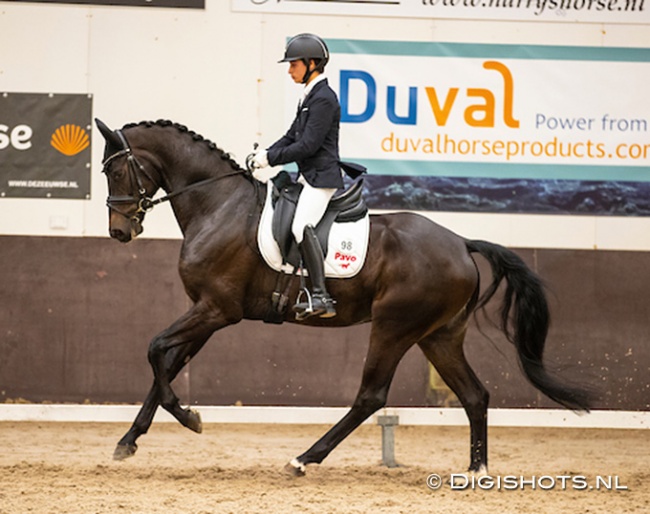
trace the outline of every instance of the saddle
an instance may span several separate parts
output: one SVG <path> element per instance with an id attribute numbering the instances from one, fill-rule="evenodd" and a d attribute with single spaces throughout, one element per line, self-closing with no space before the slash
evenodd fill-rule
<path id="1" fill-rule="evenodd" d="M 278 273 L 270 307 L 264 319 L 268 323 L 283 323 L 293 282 L 300 268 L 300 281 L 304 281 L 305 271 L 301 266 L 301 255 L 292 233 L 291 228 L 295 214 L 297 202 L 303 186 L 299 183 L 294 183 L 287 172 L 281 172 L 268 184 L 265 201 L 258 228 L 257 241 L 260 254 L 268 266 Z M 359 180 L 346 191 L 330 200 L 327 211 L 315 229 L 315 233 L 325 254 L 324 271 L 327 278 L 343 279 L 353 277 L 360 272 L 364 264 L 368 247 L 370 228 L 369 212 L 362 195 L 363 183 Z"/>
<path id="2" fill-rule="evenodd" d="M 272 181 L 271 201 L 274 208 L 272 222 L 272 231 L 273 237 L 277 243 L 284 263 L 288 263 L 295 268 L 299 267 L 301 259 L 299 249 L 291 230 L 299 196 L 303 188 L 302 184 L 294 182 L 286 171 L 281 171 Z M 368 213 L 368 209 L 362 195 L 363 189 L 363 180 L 359 180 L 341 194 L 331 199 L 324 215 L 319 223 L 315 228 L 315 232 L 325 256 L 328 254 L 328 244 L 330 231 L 334 222 L 341 223 L 355 222 L 364 218 Z"/>

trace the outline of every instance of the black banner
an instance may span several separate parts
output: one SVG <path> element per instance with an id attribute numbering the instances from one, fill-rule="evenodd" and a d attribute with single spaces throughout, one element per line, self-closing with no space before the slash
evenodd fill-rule
<path id="1" fill-rule="evenodd" d="M 0 93 L 0 197 L 90 199 L 92 95 L 68 94 L 46 94 Z"/>
<path id="2" fill-rule="evenodd" d="M 205 0 L 12 0 L 16 2 L 45 3 L 56 4 L 83 4 L 113 6 L 127 6 L 150 7 L 185 8 L 205 9 Z"/>

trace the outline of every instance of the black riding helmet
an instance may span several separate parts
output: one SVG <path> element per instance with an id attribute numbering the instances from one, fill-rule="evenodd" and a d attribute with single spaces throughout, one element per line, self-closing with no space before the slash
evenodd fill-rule
<path id="1" fill-rule="evenodd" d="M 320 37 L 313 34 L 304 33 L 295 36 L 290 39 L 286 45 L 284 57 L 279 63 L 301 60 L 306 64 L 307 71 L 301 82 L 306 83 L 309 78 L 314 71 L 323 72 L 325 67 L 329 60 L 329 51 L 327 45 Z M 309 70 L 309 62 L 313 59 L 317 65 L 313 71 Z"/>

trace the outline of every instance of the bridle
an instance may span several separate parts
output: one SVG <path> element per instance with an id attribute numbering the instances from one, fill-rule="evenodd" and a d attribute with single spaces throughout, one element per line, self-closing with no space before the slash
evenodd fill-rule
<path id="1" fill-rule="evenodd" d="M 187 191 L 231 176 L 247 174 L 251 172 L 242 168 L 226 174 L 213 177 L 194 183 L 154 200 L 147 193 L 142 181 L 143 174 L 154 186 L 161 187 L 151 176 L 137 158 L 121 130 L 115 131 L 121 141 L 123 149 L 107 157 L 102 163 L 103 168 L 102 172 L 107 174 L 110 163 L 118 158 L 126 156 L 130 183 L 132 191 L 137 191 L 137 196 L 133 192 L 129 195 L 108 195 L 106 203 L 109 209 L 137 223 L 142 223 L 145 214 L 151 211 L 154 206 L 169 200 Z M 137 205 L 135 213 L 131 215 L 121 210 L 120 205 Z"/>
<path id="2" fill-rule="evenodd" d="M 107 175 L 109 164 L 116 159 L 126 155 L 130 182 L 132 191 L 137 191 L 137 196 L 133 193 L 129 195 L 109 195 L 106 202 L 107 206 L 112 210 L 134 221 L 141 222 L 145 213 L 150 211 L 154 205 L 153 200 L 146 194 L 146 190 L 142 182 L 142 174 L 153 184 L 157 184 L 132 152 L 131 148 L 121 130 L 114 131 L 120 139 L 123 149 L 107 157 L 103 162 L 103 173 Z M 128 214 L 118 207 L 125 204 L 132 205 L 137 205 L 136 212 L 132 215 Z"/>

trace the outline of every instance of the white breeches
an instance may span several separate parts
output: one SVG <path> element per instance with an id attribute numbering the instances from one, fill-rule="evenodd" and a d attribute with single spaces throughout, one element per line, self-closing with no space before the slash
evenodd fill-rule
<path id="1" fill-rule="evenodd" d="M 297 204 L 294 220 L 292 226 L 292 232 L 297 242 L 302 243 L 304 228 L 308 225 L 316 226 L 323 216 L 327 208 L 328 203 L 337 190 L 336 188 L 315 188 L 309 185 L 301 175 L 297 181 L 304 185 Z"/>

